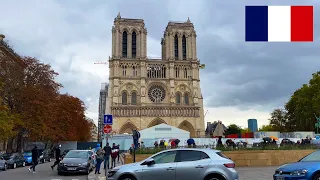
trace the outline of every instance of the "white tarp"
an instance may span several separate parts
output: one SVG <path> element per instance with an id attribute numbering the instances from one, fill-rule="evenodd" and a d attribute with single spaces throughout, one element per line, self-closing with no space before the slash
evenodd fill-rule
<path id="1" fill-rule="evenodd" d="M 176 138 L 180 139 L 185 138 L 189 138 L 190 136 L 190 132 L 165 124 L 160 124 L 155 126 L 139 131 L 141 135 L 140 139 L 167 139 Z"/>

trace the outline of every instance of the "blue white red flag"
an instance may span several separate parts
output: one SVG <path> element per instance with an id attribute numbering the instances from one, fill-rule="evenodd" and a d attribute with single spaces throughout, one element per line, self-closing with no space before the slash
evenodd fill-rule
<path id="1" fill-rule="evenodd" d="M 314 27 L 313 18 L 313 6 L 246 6 L 245 11 L 245 35 L 246 41 L 257 41 L 280 42 L 313 42 L 313 31 Z"/>

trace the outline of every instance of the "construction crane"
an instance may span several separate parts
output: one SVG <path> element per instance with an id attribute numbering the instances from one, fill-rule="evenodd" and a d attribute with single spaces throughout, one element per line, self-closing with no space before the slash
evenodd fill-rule
<path id="1" fill-rule="evenodd" d="M 96 62 L 93 64 L 108 64 L 108 62 Z"/>

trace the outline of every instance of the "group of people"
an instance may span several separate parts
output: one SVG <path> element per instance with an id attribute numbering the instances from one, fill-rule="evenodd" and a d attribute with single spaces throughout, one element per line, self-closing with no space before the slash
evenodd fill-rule
<path id="1" fill-rule="evenodd" d="M 96 157 L 95 160 L 96 167 L 95 172 L 95 174 L 100 174 L 100 170 L 101 164 L 104 160 L 104 169 L 108 168 L 109 170 L 110 166 L 109 164 L 110 160 L 110 156 L 111 158 L 111 168 L 114 168 L 116 165 L 116 161 L 120 162 L 120 145 L 116 145 L 114 142 L 111 148 L 108 142 L 104 148 L 100 148 L 100 144 L 97 144 L 97 148 L 95 150 Z M 33 165 L 28 168 L 29 171 L 35 173 L 35 168 L 38 164 L 39 152 L 36 145 L 32 150 L 32 164 Z M 51 167 L 53 170 L 55 166 L 59 164 L 62 159 L 61 152 L 61 145 L 59 145 L 55 150 L 55 157 L 56 159 L 54 163 Z"/>
<path id="2" fill-rule="evenodd" d="M 110 160 L 110 156 L 111 158 L 111 168 L 113 168 L 117 165 L 116 164 L 117 159 L 119 163 L 120 159 L 120 147 L 119 143 L 117 146 L 114 142 L 111 148 L 108 142 L 105 147 L 101 148 L 99 143 L 98 146 L 96 149 L 96 165 L 95 174 L 100 174 L 100 170 L 101 164 L 104 160 L 104 169 L 108 168 L 109 170 L 110 166 L 109 164 Z"/>

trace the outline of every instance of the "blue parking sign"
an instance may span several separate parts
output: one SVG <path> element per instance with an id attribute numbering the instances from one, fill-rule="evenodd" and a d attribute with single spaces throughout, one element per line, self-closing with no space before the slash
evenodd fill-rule
<path id="1" fill-rule="evenodd" d="M 104 124 L 107 125 L 112 125 L 113 123 L 113 116 L 110 114 L 105 114 L 104 117 Z"/>

